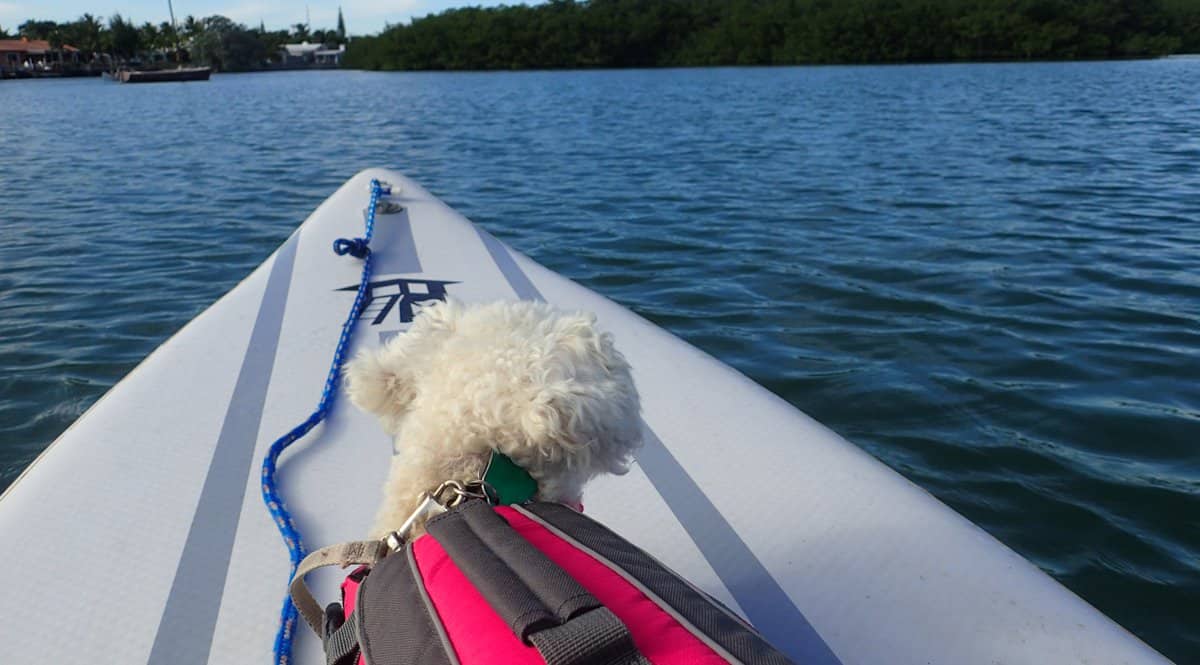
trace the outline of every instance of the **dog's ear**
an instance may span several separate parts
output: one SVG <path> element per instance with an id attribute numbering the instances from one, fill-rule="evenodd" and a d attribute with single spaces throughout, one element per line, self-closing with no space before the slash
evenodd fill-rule
<path id="1" fill-rule="evenodd" d="M 395 417 L 404 413 L 415 396 L 411 378 L 404 370 L 404 363 L 388 355 L 385 349 L 364 351 L 354 358 L 346 367 L 347 391 L 352 402 L 362 410 L 384 417 Z"/>
<path id="2" fill-rule="evenodd" d="M 594 475 L 605 472 L 623 473 L 641 441 L 640 401 L 629 364 L 615 347 L 612 336 L 597 327 L 594 315 L 583 313 L 558 315 L 549 334 L 553 343 L 540 359 L 543 383 L 524 411 L 521 424 L 528 445 L 536 447 L 541 460 L 534 464 L 541 467 L 563 463 L 571 476 L 578 476 L 578 486 Z"/>
<path id="3" fill-rule="evenodd" d="M 393 338 L 381 349 L 363 351 L 346 366 L 346 389 L 353 403 L 361 409 L 387 420 L 393 420 L 405 414 L 416 395 L 416 384 L 423 369 L 428 361 L 453 333 L 464 308 L 458 301 L 448 300 L 444 302 L 435 302 L 419 308 L 409 329 Z"/>

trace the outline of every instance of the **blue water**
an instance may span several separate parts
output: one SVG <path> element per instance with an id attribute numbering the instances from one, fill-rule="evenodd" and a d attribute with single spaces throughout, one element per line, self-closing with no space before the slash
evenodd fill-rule
<path id="1" fill-rule="evenodd" d="M 618 301 L 726 361 L 875 455 L 992 533 L 1181 664 L 1200 662 L 1200 90 L 1200 59 L 1109 63 L 471 74 L 311 72 L 215 76 L 210 83 L 121 86 L 96 80 L 5 81 L 0 86 L 0 483 L 4 488 L 60 432 L 153 348 L 245 276 L 327 195 L 362 167 L 398 167 L 524 253 Z"/>

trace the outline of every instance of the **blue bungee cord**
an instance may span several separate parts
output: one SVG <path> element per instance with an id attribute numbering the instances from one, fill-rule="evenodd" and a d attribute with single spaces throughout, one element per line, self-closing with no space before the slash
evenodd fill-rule
<path id="1" fill-rule="evenodd" d="M 262 497 L 288 548 L 291 563 L 289 585 L 306 553 L 301 535 L 276 486 L 276 464 L 280 454 L 326 418 L 333 404 L 347 347 L 357 323 L 370 280 L 373 258 L 369 246 L 372 236 L 379 196 L 391 194 L 390 186 L 373 179 L 370 183 L 370 201 L 365 224 L 365 237 L 351 239 L 339 238 L 333 242 L 333 251 L 340 256 L 348 254 L 363 260 L 361 281 L 352 307 L 342 329 L 318 405 L 308 418 L 271 444 L 262 464 Z M 290 665 L 292 645 L 298 614 L 289 594 L 285 593 L 273 654 L 275 665 Z"/>

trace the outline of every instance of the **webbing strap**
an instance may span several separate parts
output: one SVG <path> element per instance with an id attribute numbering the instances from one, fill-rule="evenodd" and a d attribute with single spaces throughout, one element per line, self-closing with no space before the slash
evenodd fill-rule
<path id="1" fill-rule="evenodd" d="M 357 612 L 350 614 L 342 625 L 325 637 L 324 642 L 324 647 L 326 655 L 326 665 L 353 665 L 357 660 L 360 651 L 357 633 L 358 619 Z"/>
<path id="2" fill-rule="evenodd" d="M 515 575 L 518 580 L 497 584 L 496 593 L 508 595 L 518 586 L 529 588 L 539 606 L 549 611 L 549 618 L 555 626 L 576 615 L 601 606 L 600 602 L 569 574 L 527 541 L 484 501 L 470 501 L 453 510 L 451 514 L 437 520 L 441 525 L 460 518 L 469 533 L 450 538 L 451 543 L 442 547 L 457 547 L 464 543 L 463 536 L 478 544 L 461 552 L 455 564 L 461 567 L 473 565 L 475 559 L 480 556 L 494 555 L 502 566 L 502 575 Z M 486 583 L 502 580 L 483 574 Z M 435 527 L 430 526 L 430 533 L 441 542 Z M 495 603 L 495 596 L 485 593 L 491 603 Z M 453 557 L 456 553 L 446 550 Z"/>
<path id="3" fill-rule="evenodd" d="M 389 550 L 385 542 L 375 541 L 355 541 L 328 546 L 312 552 L 301 561 L 291 582 L 290 593 L 294 604 L 308 625 L 320 636 L 324 637 L 324 613 L 320 605 L 312 595 L 304 581 L 305 575 L 318 568 L 335 565 L 345 568 L 351 565 L 373 565 L 386 556 Z"/>
<path id="4" fill-rule="evenodd" d="M 649 661 L 638 651 L 627 628 L 613 612 L 604 606 L 577 616 L 563 624 L 533 633 L 529 638 L 545 661 L 546 665 L 650 665 Z"/>
<path id="5" fill-rule="evenodd" d="M 650 665 L 636 648 L 627 627 L 569 574 L 516 532 L 512 526 L 483 501 L 470 501 L 430 520 L 427 530 L 471 583 L 521 640 L 536 647 L 548 665 Z"/>
<path id="6" fill-rule="evenodd" d="M 453 562 L 517 637 L 527 643 L 528 634 L 544 627 L 561 623 L 552 611 L 539 599 L 530 582 L 521 579 L 492 548 L 475 533 L 458 509 L 452 510 L 427 522 L 427 531 L 442 547 Z"/>

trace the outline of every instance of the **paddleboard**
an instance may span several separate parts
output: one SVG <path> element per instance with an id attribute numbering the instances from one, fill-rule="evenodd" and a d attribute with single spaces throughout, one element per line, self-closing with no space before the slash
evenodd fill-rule
<path id="1" fill-rule="evenodd" d="M 643 401 L 646 444 L 629 475 L 595 480 L 584 495 L 586 510 L 748 619 L 800 664 L 1164 663 L 1164 658 L 992 537 L 864 452 L 735 371 L 622 307 L 538 265 L 452 210 L 416 183 L 391 170 L 371 169 L 356 175 L 321 205 L 282 246 L 245 280 L 158 348 L 54 442 L 0 498 L 0 588 L 5 589 L 0 658 L 4 663 L 268 663 L 288 574 L 288 552 L 260 499 L 260 464 L 267 447 L 314 409 L 360 274 L 361 261 L 330 251 L 334 239 L 362 236 L 371 178 L 391 183 L 390 212 L 377 216 L 370 297 L 351 343 L 354 351 L 377 346 L 406 329 L 420 303 L 449 295 L 469 302 L 527 298 L 595 312 L 631 363 Z M 310 548 L 365 537 L 380 495 L 393 445 L 374 419 L 339 398 L 329 419 L 283 455 L 279 485 Z M 324 663 L 317 639 L 303 629 L 294 652 L 298 663 Z M 311 577 L 319 598 L 336 598 L 337 571 Z"/>

